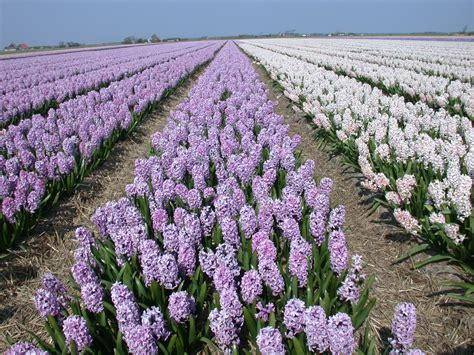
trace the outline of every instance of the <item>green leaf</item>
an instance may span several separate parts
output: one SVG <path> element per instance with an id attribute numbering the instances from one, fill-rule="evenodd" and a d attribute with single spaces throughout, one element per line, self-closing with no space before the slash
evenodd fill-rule
<path id="1" fill-rule="evenodd" d="M 396 258 L 396 262 L 401 262 L 417 254 L 430 249 L 431 247 L 430 245 L 425 243 L 426 244 L 423 244 L 416 246 L 408 251 L 408 252 L 404 254 L 397 259 Z"/>
<path id="2" fill-rule="evenodd" d="M 257 328 L 255 319 L 251 312 L 249 311 L 247 307 L 244 306 L 244 314 L 245 324 L 251 335 L 253 339 L 255 339 L 257 335 Z"/>
<path id="3" fill-rule="evenodd" d="M 211 353 L 219 354 L 221 352 L 219 348 L 209 339 L 205 337 L 201 337 L 200 340 L 202 342 L 203 342 L 208 345 L 208 346 L 211 350 Z"/>
<path id="4" fill-rule="evenodd" d="M 367 318 L 371 310 L 375 304 L 375 299 L 371 299 L 368 304 L 368 305 L 355 315 L 353 317 L 353 325 L 355 329 L 356 330 L 361 327 Z"/>
<path id="5" fill-rule="evenodd" d="M 168 353 L 173 353 L 174 348 L 177 340 L 177 334 L 173 334 L 171 338 L 168 343 L 167 349 Z"/>
<path id="6" fill-rule="evenodd" d="M 305 353 L 301 344 L 297 337 L 295 337 L 292 339 L 295 352 L 295 354 L 300 355 L 305 355 Z"/>
<path id="7" fill-rule="evenodd" d="M 454 259 L 452 256 L 446 255 L 436 255 L 417 263 L 413 266 L 413 269 L 417 269 L 432 263 L 436 263 L 437 262 L 453 260 Z"/>
<path id="8" fill-rule="evenodd" d="M 196 335 L 195 322 L 193 315 L 190 315 L 189 318 L 189 329 L 188 344 L 190 345 L 194 343 L 196 337 L 194 336 Z"/>
<path id="9" fill-rule="evenodd" d="M 456 299 L 460 301 L 463 301 L 471 304 L 474 305 L 474 297 L 471 297 L 463 295 L 456 294 L 450 293 L 448 293 L 447 296 L 451 298 Z"/>

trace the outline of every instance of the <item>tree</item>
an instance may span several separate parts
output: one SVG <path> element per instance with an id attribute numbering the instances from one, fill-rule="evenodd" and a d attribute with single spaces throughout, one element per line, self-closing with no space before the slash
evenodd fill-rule
<path id="1" fill-rule="evenodd" d="M 139 38 L 134 42 L 137 43 L 146 43 L 147 41 L 147 40 L 143 38 Z"/>
<path id="2" fill-rule="evenodd" d="M 157 43 L 161 41 L 159 37 L 155 34 L 152 34 L 151 38 L 150 36 L 150 42 L 155 43 Z"/>
<path id="3" fill-rule="evenodd" d="M 122 42 L 124 44 L 131 44 L 135 43 L 136 40 L 134 36 L 129 36 L 125 38 L 124 38 Z"/>
<path id="4" fill-rule="evenodd" d="M 59 48 L 65 48 L 66 46 L 65 42 L 64 41 L 60 41 L 58 45 Z"/>

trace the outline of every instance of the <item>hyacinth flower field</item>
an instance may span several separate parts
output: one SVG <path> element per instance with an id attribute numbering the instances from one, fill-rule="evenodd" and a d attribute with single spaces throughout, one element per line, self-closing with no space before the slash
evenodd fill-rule
<path id="1" fill-rule="evenodd" d="M 0 142 L 2 175 L 0 176 L 2 204 L 0 249 L 4 250 L 13 245 L 17 239 L 30 228 L 41 209 L 55 203 L 62 194 L 70 192 L 89 170 L 93 169 L 106 158 L 115 142 L 122 136 L 133 129 L 146 113 L 174 88 L 185 76 L 210 59 L 219 46 L 215 43 L 204 43 L 176 57 L 167 56 L 167 60 L 162 58 L 163 64 L 152 66 L 98 91 L 92 91 L 65 102 L 56 109 L 50 109 L 46 115 L 35 114 L 7 127 L 2 134 Z M 142 59 L 142 64 L 147 63 L 149 59 Z M 68 88 L 64 87 L 64 92 L 66 96 Z"/>
<path id="2" fill-rule="evenodd" d="M 288 97 L 304 111 L 317 129 L 317 135 L 319 140 L 344 157 L 345 164 L 361 172 L 363 176 L 362 186 L 377 196 L 372 207 L 376 210 L 381 204 L 393 211 L 394 219 L 409 233 L 419 240 L 420 244 L 398 259 L 402 260 L 427 250 L 434 250 L 436 254 L 417 263 L 414 267 L 421 267 L 432 262 L 448 261 L 460 265 L 472 280 L 474 276 L 474 217 L 472 213 L 474 165 L 474 131 L 471 115 L 452 115 L 448 111 L 472 111 L 473 90 L 470 84 L 464 84 L 466 95 L 457 90 L 458 99 L 466 104 L 447 111 L 442 107 L 433 109 L 426 98 L 413 102 L 404 99 L 402 95 L 388 95 L 386 89 L 379 89 L 378 85 L 367 84 L 367 77 L 351 62 L 351 74 L 347 74 L 344 70 L 326 63 L 337 61 L 337 56 L 319 59 L 319 54 L 312 54 L 320 50 L 317 41 L 302 41 L 306 45 L 298 47 L 298 41 L 246 41 L 241 47 L 262 64 Z M 388 60 L 388 64 L 373 64 L 385 88 L 394 77 L 398 86 L 424 83 L 424 88 L 436 88 L 429 81 L 449 80 L 437 71 L 425 81 L 413 79 L 421 69 L 410 72 L 410 77 L 392 73 L 404 67 Z M 442 90 L 436 91 L 430 97 L 439 101 L 446 97 L 448 102 L 457 101 L 449 98 L 451 85 L 463 86 L 461 79 L 451 79 L 451 83 Z M 321 46 L 322 52 L 341 51 L 344 46 L 343 40 Z M 363 61 L 367 55 L 358 53 L 357 49 L 364 48 L 365 43 L 359 47 L 348 44 L 350 56 Z M 465 283 L 466 293 L 458 297 L 473 303 L 474 284 Z M 460 54 L 458 58 L 459 68 L 472 62 Z M 429 54 L 422 58 L 428 61 Z M 365 64 L 361 70 L 368 70 Z M 452 70 L 453 78 L 458 78 Z"/>
<path id="3" fill-rule="evenodd" d="M 0 350 L 6 354 L 391 354 L 470 353 L 474 297 L 474 218 L 472 214 L 472 181 L 474 174 L 473 84 L 471 43 L 330 39 L 286 39 L 199 41 L 46 55 L 1 60 L 0 77 L 1 112 L 0 159 L 1 230 L 0 249 L 1 296 L 11 297 L 0 310 Z M 403 237 L 396 241 L 376 234 L 384 228 L 393 228 Z M 339 180 L 334 167 L 350 169 L 350 177 Z M 123 187 L 113 183 L 119 174 L 128 176 Z M 132 156 L 125 146 L 143 152 L 121 161 L 120 155 Z M 372 236 L 362 232 L 377 219 Z M 74 216 L 63 209 L 74 204 Z M 295 126 L 305 134 L 295 134 Z"/>

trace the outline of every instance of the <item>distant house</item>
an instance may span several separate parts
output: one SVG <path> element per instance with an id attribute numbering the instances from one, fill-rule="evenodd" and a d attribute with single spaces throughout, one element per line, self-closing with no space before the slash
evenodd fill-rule
<path id="1" fill-rule="evenodd" d="M 5 46 L 4 51 L 8 52 L 12 52 L 18 50 L 14 47 L 6 47 Z"/>
<path id="2" fill-rule="evenodd" d="M 27 44 L 23 43 L 21 44 L 19 44 L 18 47 L 20 50 L 25 50 L 29 48 Z"/>

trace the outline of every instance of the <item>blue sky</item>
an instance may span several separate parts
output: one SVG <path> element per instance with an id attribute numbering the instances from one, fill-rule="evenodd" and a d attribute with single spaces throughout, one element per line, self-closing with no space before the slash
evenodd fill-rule
<path id="1" fill-rule="evenodd" d="M 387 33 L 392 32 L 459 31 L 467 24 L 469 30 L 473 30 L 473 0 L 332 0 L 240 0 L 206 0 L 202 1 L 172 0 L 95 0 L 0 0 L 0 47 L 12 42 L 18 43 L 25 42 L 31 45 L 46 44 L 56 44 L 60 41 L 75 41 L 83 43 L 100 43 L 118 41 L 129 35 L 149 37 L 153 32 L 162 37 L 181 36 L 186 37 L 247 34 L 272 33 L 294 29 L 300 32 L 323 32 L 346 31 L 362 33 L 373 32 Z"/>

